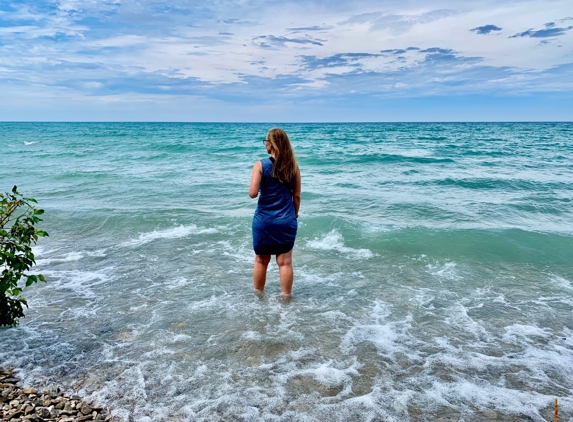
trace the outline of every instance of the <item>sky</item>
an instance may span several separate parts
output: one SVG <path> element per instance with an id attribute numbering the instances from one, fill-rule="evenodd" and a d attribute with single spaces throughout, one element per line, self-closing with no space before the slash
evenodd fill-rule
<path id="1" fill-rule="evenodd" d="M 268 122 L 424 121 L 573 121 L 573 0 L 478 0 L 403 0 L 397 1 L 275 0 L 139 0 L 0 0 L 0 121 L 191 121 Z"/>

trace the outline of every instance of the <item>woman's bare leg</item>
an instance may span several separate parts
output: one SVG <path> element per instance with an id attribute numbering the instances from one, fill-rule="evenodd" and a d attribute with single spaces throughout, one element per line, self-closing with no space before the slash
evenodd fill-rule
<path id="1" fill-rule="evenodd" d="M 255 255 L 255 259 L 253 273 L 253 278 L 254 290 L 257 295 L 263 292 L 266 282 L 267 268 L 270 261 L 271 257 L 270 255 Z"/>
<path id="2" fill-rule="evenodd" d="M 292 289 L 294 275 L 293 271 L 292 262 L 292 248 L 289 252 L 282 254 L 276 255 L 276 261 L 279 268 L 280 280 L 282 295 L 290 297 Z"/>

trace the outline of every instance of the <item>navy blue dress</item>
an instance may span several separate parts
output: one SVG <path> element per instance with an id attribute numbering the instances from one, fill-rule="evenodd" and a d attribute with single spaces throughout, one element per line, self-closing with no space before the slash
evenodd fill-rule
<path id="1" fill-rule="evenodd" d="M 262 165 L 262 178 L 260 187 L 258 205 L 253 218 L 252 224 L 253 246 L 256 255 L 274 255 L 288 252 L 293 248 L 298 228 L 292 196 L 294 185 L 294 178 L 289 185 L 281 183 L 276 179 L 271 177 L 273 162 L 272 157 L 260 160 Z"/>

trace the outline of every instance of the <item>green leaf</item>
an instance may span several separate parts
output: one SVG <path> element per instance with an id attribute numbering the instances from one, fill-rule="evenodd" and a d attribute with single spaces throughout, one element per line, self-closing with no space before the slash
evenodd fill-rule
<path id="1" fill-rule="evenodd" d="M 26 286 L 27 287 L 28 287 L 34 283 L 35 283 L 39 280 L 38 279 L 36 275 L 31 275 L 27 277 Z"/>

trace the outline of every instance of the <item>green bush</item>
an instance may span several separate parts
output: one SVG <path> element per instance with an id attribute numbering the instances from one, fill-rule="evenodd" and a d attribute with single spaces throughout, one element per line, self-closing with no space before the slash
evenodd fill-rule
<path id="1" fill-rule="evenodd" d="M 15 185 L 11 192 L 0 194 L 0 268 L 2 272 L 0 279 L 0 326 L 17 326 L 19 318 L 24 317 L 23 306 L 28 306 L 26 300 L 21 296 L 22 288 L 18 287 L 18 281 L 25 279 L 25 285 L 28 286 L 39 281 L 46 281 L 42 274 L 32 275 L 26 274 L 36 262 L 31 246 L 37 244 L 38 238 L 48 236 L 47 232 L 36 229 L 35 224 L 43 220 L 38 217 L 45 212 L 35 207 L 36 200 L 32 198 L 24 198 L 18 191 Z"/>

